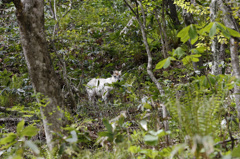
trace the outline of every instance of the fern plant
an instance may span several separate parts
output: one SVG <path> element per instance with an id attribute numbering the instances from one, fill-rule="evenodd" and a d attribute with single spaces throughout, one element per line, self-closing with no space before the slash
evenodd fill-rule
<path id="1" fill-rule="evenodd" d="M 170 97 L 166 103 L 167 107 L 170 112 L 174 125 L 176 129 L 174 130 L 179 130 L 180 142 L 185 139 L 187 142 L 185 143 L 197 159 L 199 156 L 201 151 L 204 149 L 205 155 L 210 155 L 213 151 L 213 139 L 217 138 L 217 133 L 220 128 L 219 123 L 220 123 L 219 119 L 221 119 L 221 113 L 220 111 L 225 101 L 226 96 L 229 94 L 229 90 L 232 89 L 235 83 L 235 79 L 229 76 L 220 75 L 216 76 L 205 77 L 207 76 L 198 77 L 191 83 L 182 85 L 178 87 L 177 92 L 172 89 L 168 91 L 167 95 Z M 181 91 L 181 93 L 178 92 Z"/>

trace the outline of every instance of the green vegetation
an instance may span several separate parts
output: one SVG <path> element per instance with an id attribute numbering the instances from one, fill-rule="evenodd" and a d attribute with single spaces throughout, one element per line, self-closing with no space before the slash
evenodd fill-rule
<path id="1" fill-rule="evenodd" d="M 54 132 L 54 149 L 50 151 L 46 142 L 46 138 L 40 109 L 48 104 L 46 97 L 34 91 L 28 71 L 21 44 L 19 28 L 16 18 L 14 4 L 0 2 L 0 126 L 0 158 L 18 159 L 22 158 L 47 159 L 99 159 L 103 158 L 116 159 L 130 159 L 201 158 L 207 159 L 214 158 L 240 158 L 240 147 L 239 118 L 240 108 L 237 103 L 238 99 L 234 90 L 240 86 L 240 80 L 234 71 L 231 61 L 232 49 L 229 40 L 233 38 L 239 43 L 240 15 L 239 2 L 227 0 L 223 3 L 231 9 L 230 14 L 236 23 L 237 29 L 226 26 L 224 13 L 220 8 L 214 23 L 210 19 L 210 1 L 200 0 L 192 4 L 186 0 L 142 0 L 138 1 L 118 0 L 46 0 L 44 8 L 45 30 L 49 51 L 55 71 L 61 82 L 61 87 L 67 109 L 59 108 L 64 114 L 64 118 L 59 120 L 67 120 L 61 132 Z M 122 80 L 111 85 L 115 88 L 111 93 L 111 98 L 107 105 L 100 97 L 95 106 L 89 102 L 85 88 L 88 81 L 93 78 L 109 78 L 114 70 L 122 70 Z M 151 79 L 147 70 L 148 66 L 148 57 L 141 30 L 140 21 L 144 24 L 147 40 L 152 57 L 153 74 L 163 89 L 161 95 L 159 89 Z M 217 38 L 219 55 L 225 55 L 220 58 L 218 67 L 221 73 L 212 75 L 214 60 L 211 48 L 214 38 Z M 167 115 L 164 116 L 163 106 L 167 108 Z M 191 23 L 186 22 L 186 14 L 188 19 L 194 19 Z M 134 16 L 138 15 L 140 23 Z M 239 54 L 239 45 L 236 50 Z"/>

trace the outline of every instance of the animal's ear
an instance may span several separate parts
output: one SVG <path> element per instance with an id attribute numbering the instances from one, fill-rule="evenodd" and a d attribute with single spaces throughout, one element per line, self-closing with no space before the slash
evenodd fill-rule
<path id="1" fill-rule="evenodd" d="M 116 71 L 113 71 L 113 74 L 116 74 Z"/>
<path id="2" fill-rule="evenodd" d="M 120 70 L 119 73 L 121 75 L 122 70 Z"/>

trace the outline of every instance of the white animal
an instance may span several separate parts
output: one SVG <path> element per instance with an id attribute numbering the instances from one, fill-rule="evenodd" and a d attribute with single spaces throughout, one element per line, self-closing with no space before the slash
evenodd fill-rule
<path id="1" fill-rule="evenodd" d="M 100 97 L 107 103 L 108 96 L 110 95 L 110 91 L 113 90 L 113 87 L 108 85 L 111 84 L 114 82 L 120 81 L 121 73 L 121 71 L 114 71 L 112 77 L 106 79 L 102 78 L 94 78 L 87 83 L 86 89 L 88 94 L 89 100 L 90 102 L 94 102 L 96 96 Z"/>

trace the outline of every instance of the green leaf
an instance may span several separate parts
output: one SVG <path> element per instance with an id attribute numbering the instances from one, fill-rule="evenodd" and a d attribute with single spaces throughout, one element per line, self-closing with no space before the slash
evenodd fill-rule
<path id="1" fill-rule="evenodd" d="M 108 132 L 112 133 L 112 126 L 107 119 L 103 119 L 103 123 L 105 126 Z"/>
<path id="2" fill-rule="evenodd" d="M 227 27 L 224 25 L 218 22 L 214 22 L 216 23 L 218 28 L 224 30 L 226 30 Z"/>
<path id="3" fill-rule="evenodd" d="M 114 137 L 114 134 L 109 132 L 100 132 L 97 134 L 101 137 L 108 137 L 108 141 L 113 141 Z"/>
<path id="4" fill-rule="evenodd" d="M 173 57 L 169 57 L 161 61 L 156 65 L 155 69 L 159 69 L 164 68 L 164 69 L 168 67 L 169 67 L 171 60 L 177 60 Z"/>
<path id="5" fill-rule="evenodd" d="M 198 62 L 200 60 L 198 58 L 194 58 L 194 57 L 190 59 L 194 62 Z"/>
<path id="6" fill-rule="evenodd" d="M 230 38 L 230 34 L 228 30 L 226 30 L 226 28 L 223 24 L 216 22 L 217 28 L 219 28 L 219 29 L 223 34 L 225 37 L 229 39 Z"/>
<path id="7" fill-rule="evenodd" d="M 227 28 L 227 29 L 229 32 L 231 36 L 236 37 L 240 37 L 240 33 L 230 28 Z"/>
<path id="8" fill-rule="evenodd" d="M 161 129 L 162 130 L 154 131 L 149 131 L 149 134 L 160 137 L 162 137 L 166 135 L 167 135 L 165 131 Z"/>
<path id="9" fill-rule="evenodd" d="M 153 146 L 158 144 L 158 136 L 150 135 L 145 135 L 144 137 L 144 141 L 148 144 Z"/>
<path id="10" fill-rule="evenodd" d="M 197 50 L 197 51 L 201 53 L 203 53 L 206 49 L 206 47 L 200 47 L 195 49 Z"/>
<path id="11" fill-rule="evenodd" d="M 128 149 L 129 152 L 133 153 L 137 153 L 142 149 L 138 146 L 130 146 Z"/>
<path id="12" fill-rule="evenodd" d="M 149 38 L 147 38 L 148 45 L 149 43 L 150 45 L 153 41 L 153 39 Z"/>
<path id="13" fill-rule="evenodd" d="M 159 151 L 150 149 L 142 149 L 140 152 L 140 153 L 145 154 L 148 158 L 153 159 L 154 159 L 159 155 Z"/>
<path id="14" fill-rule="evenodd" d="M 191 43 L 192 45 L 196 43 L 198 40 L 198 35 L 197 38 L 193 39 L 191 39 Z"/>
<path id="15" fill-rule="evenodd" d="M 19 122 L 17 126 L 17 133 L 19 136 L 22 131 L 24 127 L 25 121 L 23 120 Z"/>
<path id="16" fill-rule="evenodd" d="M 193 55 L 189 55 L 182 59 L 183 65 L 186 65 L 192 62 L 198 62 L 199 61 L 199 57 L 201 57 L 201 55 L 199 54 L 195 54 Z"/>
<path id="17" fill-rule="evenodd" d="M 182 48 L 180 47 L 179 47 L 175 50 L 174 51 L 173 57 L 174 56 L 176 55 L 178 58 L 179 59 L 184 55 L 186 54 Z"/>
<path id="18" fill-rule="evenodd" d="M 7 149 L 16 143 L 17 143 L 16 139 L 15 141 L 13 141 L 6 145 L 1 147 L 1 149 Z"/>
<path id="19" fill-rule="evenodd" d="M 163 67 L 165 64 L 167 60 L 168 59 L 165 59 L 161 61 L 156 65 L 155 69 L 159 69 L 163 68 Z"/>
<path id="20" fill-rule="evenodd" d="M 194 48 L 195 49 L 191 49 L 190 51 L 195 54 L 198 54 L 200 52 L 198 50 Z"/>
<path id="21" fill-rule="evenodd" d="M 199 54 L 195 54 L 191 55 L 191 60 L 194 62 L 198 62 L 199 61 L 199 57 L 201 57 L 201 55 Z"/>
<path id="22" fill-rule="evenodd" d="M 184 43 L 190 38 L 189 35 L 188 30 L 189 32 L 190 26 L 190 25 L 186 27 L 181 30 L 177 35 L 177 37 L 180 37 L 182 42 Z"/>
<path id="23" fill-rule="evenodd" d="M 232 153 L 232 157 L 240 157 L 240 144 L 238 144 L 238 146 L 233 149 Z"/>
<path id="24" fill-rule="evenodd" d="M 199 54 L 194 54 L 189 56 L 196 58 L 198 58 L 202 56 Z"/>
<path id="25" fill-rule="evenodd" d="M 0 145 L 3 145 L 8 143 L 11 142 L 15 141 L 15 140 L 17 137 L 17 135 L 13 133 L 10 133 L 7 135 L 8 136 L 0 140 Z"/>
<path id="26" fill-rule="evenodd" d="M 151 109 L 152 108 L 150 104 L 146 103 L 144 104 L 144 108 L 149 109 Z"/>
<path id="27" fill-rule="evenodd" d="M 211 37 L 211 38 L 216 34 L 217 30 L 217 26 L 215 22 L 214 22 L 211 28 L 209 33 L 209 37 Z"/>
<path id="28" fill-rule="evenodd" d="M 189 29 L 188 33 L 191 39 L 191 44 L 194 44 L 198 39 L 198 35 L 196 30 L 194 26 L 194 25 L 191 24 Z"/>
<path id="29" fill-rule="evenodd" d="M 206 27 L 205 27 L 199 31 L 200 36 L 201 35 L 205 33 L 205 32 L 209 32 L 212 27 L 214 22 L 209 23 Z"/>
<path id="30" fill-rule="evenodd" d="M 37 135 L 37 134 L 39 130 L 40 129 L 35 128 L 37 127 L 31 126 L 27 126 L 29 127 L 24 128 L 22 131 L 21 135 L 24 136 L 30 136 L 31 137 Z"/>
<path id="31" fill-rule="evenodd" d="M 186 65 L 190 63 L 191 62 L 190 57 L 191 56 L 187 56 L 182 59 L 183 65 Z"/>

